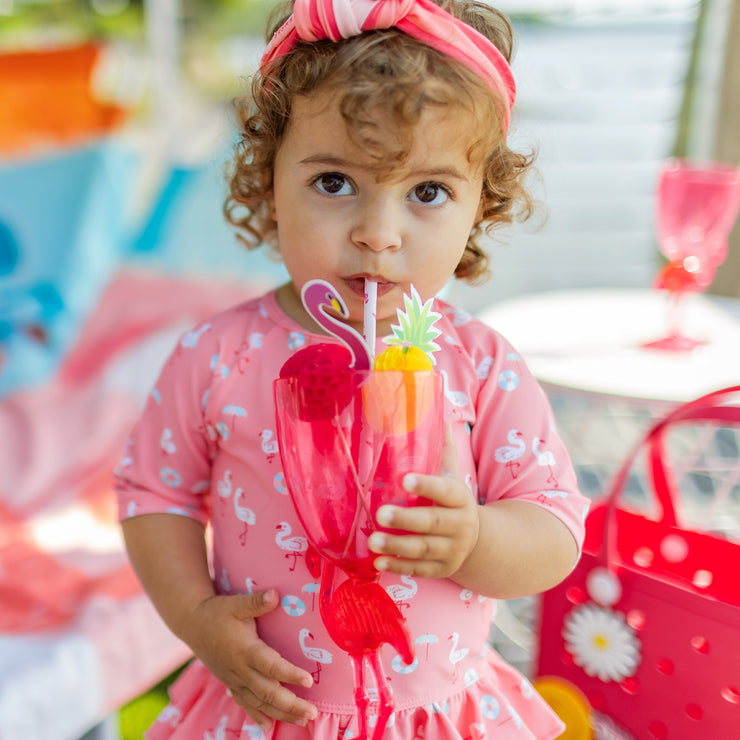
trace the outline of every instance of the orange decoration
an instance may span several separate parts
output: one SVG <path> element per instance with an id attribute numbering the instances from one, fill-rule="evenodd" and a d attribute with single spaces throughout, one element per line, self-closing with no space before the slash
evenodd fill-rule
<path id="1" fill-rule="evenodd" d="M 108 133 L 123 122 L 126 112 L 120 107 L 103 103 L 95 99 L 91 87 L 92 73 L 100 52 L 98 43 L 86 43 L 78 46 L 45 50 L 0 53 L 0 155 L 23 153 L 37 147 L 84 141 Z"/>
<path id="2" fill-rule="evenodd" d="M 362 388 L 365 415 L 372 428 L 385 434 L 397 436 L 409 433 L 421 423 L 432 407 L 434 400 L 435 386 L 438 376 L 434 373 L 427 370 L 420 371 L 408 370 L 375 370 Z"/>

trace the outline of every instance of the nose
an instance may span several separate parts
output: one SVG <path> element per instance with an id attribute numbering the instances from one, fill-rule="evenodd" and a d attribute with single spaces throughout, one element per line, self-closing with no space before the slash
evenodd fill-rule
<path id="1" fill-rule="evenodd" d="M 357 209 L 351 233 L 352 242 L 356 245 L 374 251 L 380 251 L 400 248 L 402 241 L 402 218 L 397 205 L 388 197 L 377 197 L 358 203 Z"/>

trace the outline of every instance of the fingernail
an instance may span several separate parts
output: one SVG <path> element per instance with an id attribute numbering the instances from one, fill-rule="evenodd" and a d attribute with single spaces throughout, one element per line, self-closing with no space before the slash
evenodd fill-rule
<path id="1" fill-rule="evenodd" d="M 313 685 L 313 678 L 310 676 L 305 676 L 301 681 L 301 685 L 307 688 L 311 688 Z"/>
<path id="2" fill-rule="evenodd" d="M 393 512 L 392 507 L 388 506 L 384 506 L 379 508 L 376 514 L 376 520 L 378 524 L 382 526 L 386 526 L 390 525 L 393 519 Z"/>
<path id="3" fill-rule="evenodd" d="M 265 605 L 269 605 L 273 601 L 274 595 L 275 594 L 274 589 L 271 589 L 263 593 L 263 602 Z"/>
<path id="4" fill-rule="evenodd" d="M 388 569 L 388 559 L 378 559 L 374 561 L 375 568 L 379 571 L 384 571 Z"/>
<path id="5" fill-rule="evenodd" d="M 383 534 L 379 532 L 375 532 L 369 538 L 368 542 L 370 549 L 376 552 L 380 552 L 384 549 L 386 542 L 386 538 Z"/>
<path id="6" fill-rule="evenodd" d="M 418 482 L 416 475 L 412 474 L 407 474 L 403 480 L 403 486 L 406 491 L 410 492 L 414 491 L 417 486 Z"/>

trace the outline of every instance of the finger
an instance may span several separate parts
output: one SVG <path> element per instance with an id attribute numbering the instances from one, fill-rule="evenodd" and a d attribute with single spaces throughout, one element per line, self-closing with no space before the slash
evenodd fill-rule
<path id="1" fill-rule="evenodd" d="M 378 571 L 422 578 L 440 578 L 449 576 L 453 571 L 446 563 L 432 560 L 407 560 L 402 558 L 392 557 L 378 557 L 373 564 Z"/>
<path id="2" fill-rule="evenodd" d="M 412 473 L 403 477 L 402 484 L 406 491 L 424 499 L 432 501 L 438 505 L 451 508 L 463 507 L 470 497 L 470 491 L 463 481 L 448 474 L 441 476 L 431 476 Z"/>
<path id="3" fill-rule="evenodd" d="M 453 536 L 457 533 L 459 528 L 465 526 L 472 518 L 471 507 L 467 506 L 466 495 L 454 497 L 443 494 L 439 497 L 443 499 L 445 503 L 436 500 L 434 506 L 402 507 L 390 505 L 385 505 L 379 508 L 376 514 L 376 520 L 379 526 L 385 529 L 392 529 L 415 533 Z"/>
<path id="4" fill-rule="evenodd" d="M 310 673 L 293 664 L 264 643 L 260 641 L 249 651 L 248 662 L 259 676 L 276 682 L 299 685 L 309 689 L 313 684 L 313 678 Z M 293 696 L 292 692 L 288 692 Z"/>
<path id="5" fill-rule="evenodd" d="M 304 724 L 317 716 L 317 709 L 313 704 L 297 696 L 277 682 L 268 680 L 264 677 L 256 676 L 249 686 L 243 687 L 238 693 L 242 704 L 249 713 L 259 714 L 276 720 L 298 724 Z"/>
<path id="6" fill-rule="evenodd" d="M 273 588 L 263 592 L 258 592 L 247 594 L 236 595 L 232 597 L 230 602 L 233 612 L 234 617 L 241 620 L 259 617 L 275 609 L 279 602 L 277 591 Z"/>
<path id="7" fill-rule="evenodd" d="M 451 546 L 451 538 L 440 536 L 421 536 L 413 535 L 395 536 L 382 533 L 374 533 L 370 538 L 372 551 L 383 555 L 412 560 L 425 561 L 441 561 L 446 560 Z"/>

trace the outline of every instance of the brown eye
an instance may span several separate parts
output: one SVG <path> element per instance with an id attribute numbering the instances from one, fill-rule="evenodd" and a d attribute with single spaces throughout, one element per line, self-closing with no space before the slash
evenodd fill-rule
<path id="1" fill-rule="evenodd" d="M 449 190 L 441 184 L 433 182 L 426 182 L 418 185 L 413 189 L 409 197 L 413 200 L 420 203 L 428 205 L 440 205 L 446 201 L 450 196 Z"/>
<path id="2" fill-rule="evenodd" d="M 321 192 L 329 195 L 346 194 L 351 194 L 353 190 L 345 175 L 338 173 L 325 173 L 314 179 L 314 186 Z"/>

